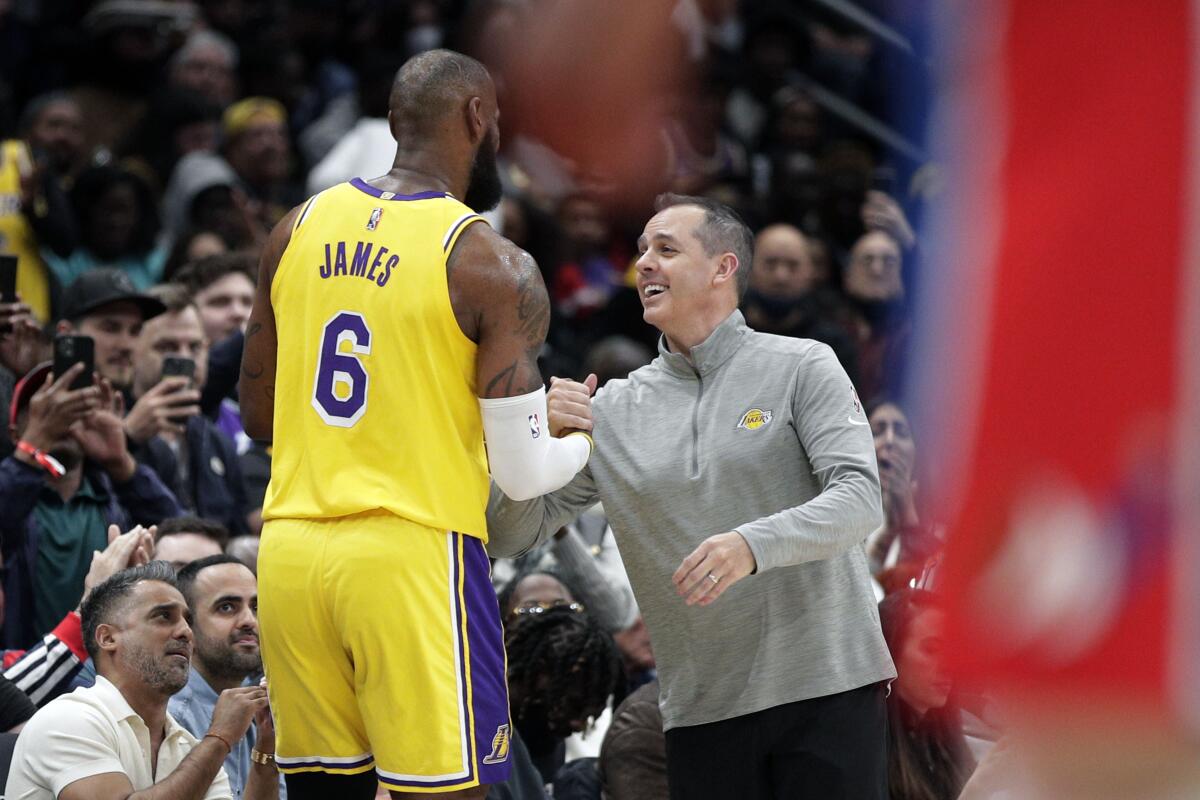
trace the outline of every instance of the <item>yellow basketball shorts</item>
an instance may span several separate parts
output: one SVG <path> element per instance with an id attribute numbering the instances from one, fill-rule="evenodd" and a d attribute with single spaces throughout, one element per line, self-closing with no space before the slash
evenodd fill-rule
<path id="1" fill-rule="evenodd" d="M 263 659 L 277 734 L 276 761 L 282 773 L 316 771 L 354 775 L 372 769 L 386 787 L 409 792 L 445 792 L 505 781 L 509 772 L 509 715 L 502 630 L 484 545 L 475 537 L 432 529 L 383 512 L 326 520 L 270 520 L 263 527 L 258 567 L 259 607 Z"/>

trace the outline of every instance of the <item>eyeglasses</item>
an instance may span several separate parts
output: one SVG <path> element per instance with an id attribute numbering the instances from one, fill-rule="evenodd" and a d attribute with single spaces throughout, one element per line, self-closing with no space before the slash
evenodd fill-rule
<path id="1" fill-rule="evenodd" d="M 575 613 L 581 613 L 585 612 L 585 606 L 578 602 L 569 602 L 562 599 L 552 601 L 528 601 L 513 609 L 510 616 L 533 615 L 541 614 L 553 608 L 565 608 Z"/>

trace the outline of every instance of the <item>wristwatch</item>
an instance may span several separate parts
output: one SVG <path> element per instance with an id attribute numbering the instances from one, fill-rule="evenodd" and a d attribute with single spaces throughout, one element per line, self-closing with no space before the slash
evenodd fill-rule
<path id="1" fill-rule="evenodd" d="M 255 749 L 251 749 L 251 761 L 257 764 L 268 765 L 275 765 L 275 755 L 272 753 L 263 753 Z"/>

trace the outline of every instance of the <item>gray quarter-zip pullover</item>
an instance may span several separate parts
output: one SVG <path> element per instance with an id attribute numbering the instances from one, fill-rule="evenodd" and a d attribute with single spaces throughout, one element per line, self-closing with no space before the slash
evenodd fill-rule
<path id="1" fill-rule="evenodd" d="M 549 495 L 521 503 L 509 500 L 493 485 L 488 512 L 489 550 L 493 556 L 515 555 L 541 541 L 599 499 L 606 510 L 651 638 L 658 666 L 665 728 L 714 722 L 792 702 L 836 693 L 896 677 L 881 631 L 862 542 L 882 522 L 881 495 L 870 428 L 851 383 L 828 346 L 812 341 L 752 332 L 736 310 L 688 358 L 668 350 L 660 338 L 659 357 L 624 380 L 611 381 L 593 400 L 595 449 L 587 467 L 568 485 Z M 688 607 L 676 593 L 671 577 L 685 557 L 711 535 L 736 530 L 747 540 L 756 560 L 757 572 L 732 586 L 712 605 Z"/>

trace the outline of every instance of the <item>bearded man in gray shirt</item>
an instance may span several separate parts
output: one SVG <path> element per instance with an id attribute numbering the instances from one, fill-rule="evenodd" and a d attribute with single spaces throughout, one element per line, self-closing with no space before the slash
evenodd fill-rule
<path id="1" fill-rule="evenodd" d="M 589 398 L 593 385 L 554 379 L 548 402 L 551 432 L 591 429 L 596 443 L 588 466 L 554 494 L 515 503 L 493 486 L 488 513 L 490 555 L 513 556 L 543 540 L 599 499 L 604 504 L 653 643 L 659 674 L 672 799 L 809 797 L 886 800 L 885 683 L 896 676 L 880 628 L 862 542 L 882 521 L 881 496 L 870 427 L 851 383 L 827 345 L 749 330 L 736 307 L 748 281 L 754 238 L 735 212 L 709 199 L 664 194 L 639 241 L 638 284 L 645 320 L 662 331 L 656 360 Z"/>

